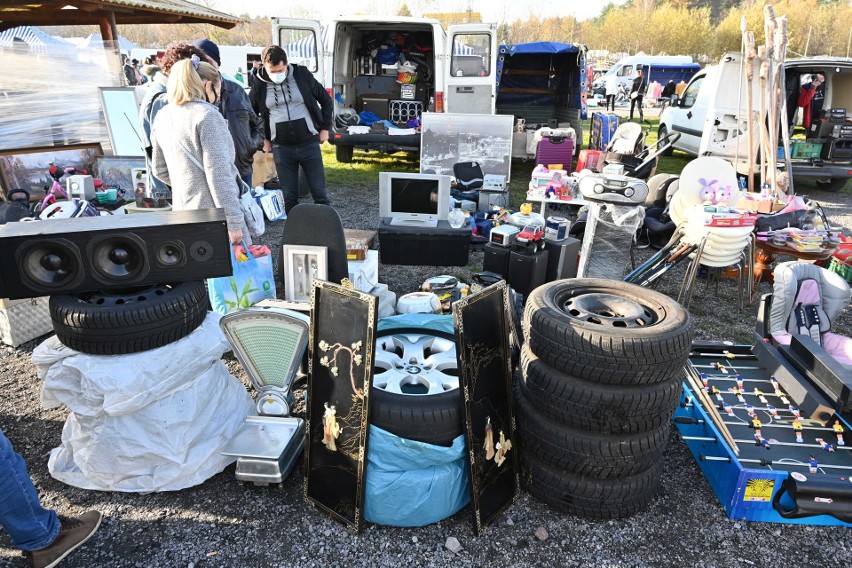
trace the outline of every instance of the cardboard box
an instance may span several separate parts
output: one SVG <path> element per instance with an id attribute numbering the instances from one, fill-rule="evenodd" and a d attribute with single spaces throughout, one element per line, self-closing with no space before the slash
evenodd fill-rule
<path id="1" fill-rule="evenodd" d="M 777 212 L 784 208 L 786 204 L 781 202 L 775 201 L 760 200 L 760 193 L 755 193 L 741 192 L 736 208 L 740 210 L 750 211 L 767 214 Z"/>
<path id="2" fill-rule="evenodd" d="M 378 232 L 367 230 L 344 229 L 344 234 L 346 245 L 347 261 L 365 261 L 367 252 L 371 247 Z"/>
<path id="3" fill-rule="evenodd" d="M 0 342 L 16 347 L 26 342 L 54 331 L 49 311 L 48 296 L 30 299 L 16 300 L 11 301 L 7 299 L 0 300 L 3 307 L 0 310 Z"/>

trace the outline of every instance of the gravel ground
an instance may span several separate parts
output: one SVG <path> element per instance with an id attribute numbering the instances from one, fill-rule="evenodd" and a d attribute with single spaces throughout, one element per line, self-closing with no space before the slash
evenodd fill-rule
<path id="1" fill-rule="evenodd" d="M 71 515 L 93 508 L 105 512 L 104 524 L 92 541 L 69 558 L 65 566 L 181 566 L 363 566 L 419 565 L 660 566 L 683 565 L 712 566 L 847 565 L 852 561 L 852 548 L 847 529 L 730 521 L 688 451 L 673 432 L 665 457 L 663 483 L 657 500 L 644 512 L 628 519 L 603 522 L 585 520 L 557 513 L 525 493 L 483 537 L 474 536 L 469 508 L 442 522 L 421 528 L 403 529 L 369 525 L 356 537 L 302 500 L 301 460 L 283 488 L 240 487 L 234 480 L 232 465 L 202 485 L 178 492 L 143 495 L 86 491 L 60 484 L 47 471 L 48 452 L 59 444 L 65 409 L 41 410 L 39 403 L 39 386 L 30 356 L 39 339 L 16 349 L 0 347 L 0 426 L 26 460 L 45 505 Z M 698 338 L 750 341 L 757 308 L 751 307 L 736 316 L 734 281 L 723 281 L 717 286 L 700 282 L 691 307 Z M 331 187 L 331 197 L 347 228 L 375 229 L 378 224 L 376 185 Z M 425 278 L 442 272 L 464 276 L 482 269 L 482 252 L 472 253 L 469 268 L 380 266 L 380 279 L 398 294 L 413 291 Z M 836 224 L 852 228 L 852 195 L 811 192 Z M 10 544 L 7 536 L 0 533 L 0 566 L 24 566 L 23 558 Z M 671 273 L 659 287 L 665 293 L 676 294 L 682 273 Z M 852 333 L 848 311 L 834 325 L 845 334 Z M 277 242 L 282 227 L 272 225 L 262 241 Z M 233 358 L 226 357 L 230 370 L 246 383 L 245 374 Z M 444 548 L 448 537 L 455 537 L 463 547 L 456 554 Z M 543 541 L 534 533 L 542 526 L 548 535 Z"/>

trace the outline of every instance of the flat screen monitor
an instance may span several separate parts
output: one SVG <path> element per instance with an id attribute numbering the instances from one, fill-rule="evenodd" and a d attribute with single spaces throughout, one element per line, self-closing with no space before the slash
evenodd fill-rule
<path id="1" fill-rule="evenodd" d="M 450 176 L 430 174 L 410 173 L 380 172 L 380 213 L 382 217 L 390 217 L 393 225 L 425 226 L 436 227 L 439 220 L 446 220 L 450 202 Z"/>

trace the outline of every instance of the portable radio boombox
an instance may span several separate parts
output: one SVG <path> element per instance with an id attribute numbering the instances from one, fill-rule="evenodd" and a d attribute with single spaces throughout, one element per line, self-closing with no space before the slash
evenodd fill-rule
<path id="1" fill-rule="evenodd" d="M 579 186 L 580 192 L 585 199 L 595 201 L 618 204 L 636 205 L 644 203 L 649 193 L 649 189 L 646 183 L 639 179 L 621 175 L 592 174 L 584 176 L 580 179 Z"/>

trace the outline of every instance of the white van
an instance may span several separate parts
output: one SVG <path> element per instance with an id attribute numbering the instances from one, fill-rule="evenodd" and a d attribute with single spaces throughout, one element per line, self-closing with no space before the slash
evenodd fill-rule
<path id="1" fill-rule="evenodd" d="M 497 24 L 468 24 L 451 26 L 445 31 L 437 19 L 391 16 L 352 16 L 330 22 L 322 33 L 319 22 L 307 20 L 272 19 L 273 41 L 287 52 L 288 60 L 306 66 L 326 88 L 334 100 L 336 118 L 343 112 L 370 112 L 403 128 L 408 120 L 417 118 L 425 111 L 472 114 L 494 114 L 496 94 Z M 374 150 L 386 153 L 401 151 L 420 152 L 420 132 L 390 135 L 387 130 L 375 130 L 362 134 L 350 134 L 342 121 L 330 134 L 330 142 L 335 145 L 337 160 L 351 163 L 354 149 Z M 406 64 L 413 65 L 416 71 L 405 74 Z"/>
<path id="2" fill-rule="evenodd" d="M 659 133 L 661 137 L 674 130 L 682 135 L 673 147 L 697 156 L 713 155 L 730 160 L 741 174 L 748 171 L 748 148 L 745 122 L 741 117 L 746 116 L 746 83 L 741 53 L 725 53 L 718 65 L 706 67 L 692 78 L 676 105 L 666 108 L 660 116 Z M 807 59 L 787 59 L 784 64 L 787 82 L 785 87 L 790 115 L 794 114 L 800 86 L 815 73 L 822 73 L 826 78 L 823 109 L 843 110 L 847 122 L 852 112 L 852 60 L 840 58 L 811 58 Z M 834 191 L 841 189 L 852 175 L 852 131 L 838 128 L 835 137 L 832 123 L 826 122 L 823 129 L 822 138 L 808 140 L 822 145 L 822 155 L 809 158 L 792 158 L 791 165 L 794 179 L 807 178 L 816 179 L 819 189 Z M 757 113 L 760 94 L 758 80 L 754 79 L 752 87 L 752 100 Z M 759 138 L 756 134 L 753 138 L 754 157 L 758 154 Z M 753 71 L 755 79 L 760 74 L 756 62 Z M 845 123 L 841 118 L 837 126 Z"/>
<path id="3" fill-rule="evenodd" d="M 618 86 L 630 87 L 640 68 L 646 71 L 645 79 L 649 83 L 655 80 L 664 85 L 669 79 L 673 79 L 676 83 L 680 80 L 688 80 L 701 66 L 693 63 L 691 56 L 658 56 L 636 55 L 622 59 L 594 81 L 592 87 L 593 93 L 605 94 L 605 87 L 607 78 L 614 75 L 617 79 Z M 655 77 L 654 67 L 665 69 L 665 73 L 661 72 L 660 77 Z"/>

